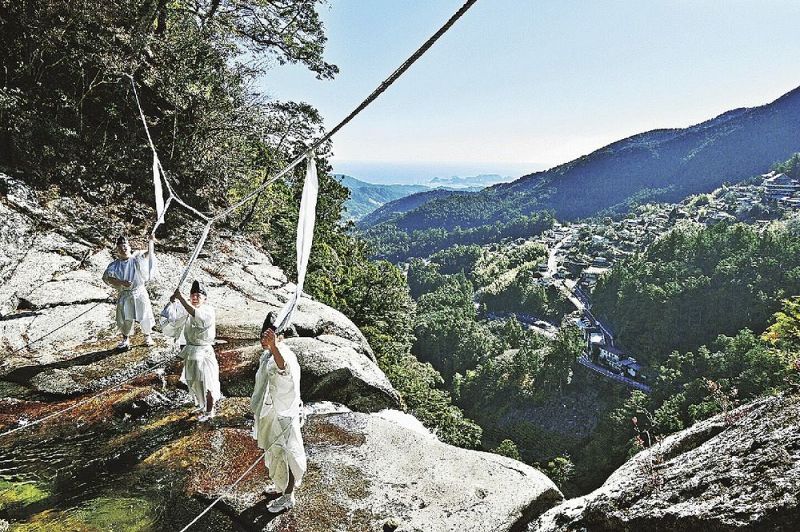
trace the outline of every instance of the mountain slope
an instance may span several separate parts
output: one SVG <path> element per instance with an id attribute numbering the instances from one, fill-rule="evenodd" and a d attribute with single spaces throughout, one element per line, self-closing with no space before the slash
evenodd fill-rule
<path id="1" fill-rule="evenodd" d="M 456 191 L 448 189 L 436 189 L 428 191 L 419 192 L 409 195 L 388 203 L 380 207 L 362 218 L 358 225 L 362 227 L 370 227 L 390 220 L 398 216 L 413 210 L 430 201 L 445 198 L 456 195 L 463 196 L 471 193 L 460 191 Z"/>
<path id="2" fill-rule="evenodd" d="M 350 190 L 351 195 L 349 200 L 345 202 L 348 218 L 358 220 L 385 204 L 418 192 L 429 190 L 429 187 L 421 185 L 383 185 L 368 183 L 346 175 L 336 175 L 340 180 L 341 184 Z"/>
<path id="3" fill-rule="evenodd" d="M 632 203 L 646 199 L 676 201 L 690 194 L 709 191 L 728 181 L 737 181 L 757 174 L 774 163 L 785 160 L 800 149 L 800 87 L 767 105 L 733 110 L 707 121 L 684 129 L 653 130 L 615 142 L 592 153 L 546 171 L 526 175 L 511 183 L 496 185 L 473 195 L 442 199 L 427 193 L 414 199 L 420 205 L 393 221 L 399 229 L 445 227 L 451 225 L 457 212 L 460 227 L 472 227 L 505 218 L 512 214 L 552 209 L 558 218 L 571 219 L 592 216 L 605 211 L 624 211 Z"/>

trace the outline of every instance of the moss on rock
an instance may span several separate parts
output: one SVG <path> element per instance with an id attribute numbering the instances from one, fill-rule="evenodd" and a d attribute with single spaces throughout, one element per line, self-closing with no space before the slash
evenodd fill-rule
<path id="1" fill-rule="evenodd" d="M 11 530 L 15 532 L 29 532 L 45 530 L 50 532 L 83 531 L 89 532 L 112 531 L 143 532 L 155 530 L 156 520 L 156 513 L 154 505 L 147 499 L 122 497 L 118 498 L 103 497 L 91 500 L 76 508 L 61 512 L 48 510 L 35 515 L 26 523 L 16 523 L 11 525 Z"/>
<path id="2" fill-rule="evenodd" d="M 50 497 L 50 493 L 46 486 L 39 483 L 30 481 L 22 482 L 14 482 L 0 479 L 0 510 L 7 510 L 11 508 L 16 508 L 23 507 Z"/>

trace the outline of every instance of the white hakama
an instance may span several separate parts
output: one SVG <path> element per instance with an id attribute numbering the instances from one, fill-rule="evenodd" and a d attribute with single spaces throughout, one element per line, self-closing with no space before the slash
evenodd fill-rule
<path id="1" fill-rule="evenodd" d="M 124 260 L 120 259 L 113 261 L 107 268 L 104 275 L 118 280 L 130 282 L 131 286 L 127 288 L 117 288 L 119 292 L 116 308 L 115 322 L 123 336 L 130 336 L 133 331 L 134 323 L 139 321 L 143 334 L 150 335 L 155 321 L 150 300 L 145 284 L 155 276 L 154 252 L 151 246 L 148 254 L 138 252 L 129 258 Z"/>
<path id="2" fill-rule="evenodd" d="M 179 355 L 184 361 L 184 367 L 180 380 L 187 385 L 195 400 L 195 404 L 206 412 L 206 396 L 210 391 L 215 406 L 222 397 L 219 379 L 219 368 L 213 347 L 215 339 L 215 312 L 213 306 L 206 303 L 195 309 L 195 316 L 190 316 L 181 303 L 176 301 L 168 305 L 162 313 L 162 332 L 166 335 L 174 338 L 180 343 L 185 345 Z"/>
<path id="3" fill-rule="evenodd" d="M 278 348 L 285 362 L 285 370 L 279 370 L 270 352 L 266 351 L 261 356 L 259 368 L 256 375 L 255 389 L 251 399 L 251 406 L 255 420 L 252 435 L 260 448 L 266 451 L 265 462 L 272 480 L 278 490 L 284 492 L 288 485 L 290 469 L 294 477 L 295 486 L 300 486 L 307 467 L 307 461 L 301 433 L 301 423 L 302 403 L 300 397 L 300 369 L 296 356 L 289 347 L 278 343 Z"/>

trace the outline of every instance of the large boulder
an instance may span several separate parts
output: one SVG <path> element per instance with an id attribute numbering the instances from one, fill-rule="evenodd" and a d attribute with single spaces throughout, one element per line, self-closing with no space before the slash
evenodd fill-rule
<path id="1" fill-rule="evenodd" d="M 584 530 L 599 531 L 649 531 L 746 530 L 795 531 L 800 521 L 800 396 L 786 395 L 766 398 L 702 422 L 666 438 L 652 447 L 639 453 L 614 472 L 600 488 L 585 496 L 570 500 L 544 514 L 529 530 L 539 532 Z"/>
<path id="2" fill-rule="evenodd" d="M 519 530 L 543 512 L 562 500 L 562 495 L 553 483 L 539 471 L 517 461 L 494 454 L 461 449 L 442 443 L 424 430 L 414 418 L 392 411 L 376 414 L 353 413 L 341 408 L 312 412 L 303 430 L 308 458 L 308 470 L 302 486 L 297 490 L 298 505 L 291 511 L 273 518 L 264 510 L 269 497 L 263 492 L 269 482 L 262 463 L 231 491 L 227 488 L 261 455 L 245 427 L 235 424 L 237 405 L 229 402 L 215 430 L 195 432 L 167 445 L 144 460 L 142 467 L 183 471 L 186 476 L 184 487 L 190 494 L 210 501 L 223 494 L 222 504 L 251 528 L 270 531 L 301 530 L 308 532 L 379 530 L 418 531 L 494 531 Z"/>
<path id="3" fill-rule="evenodd" d="M 388 408 L 396 408 L 400 403 L 400 398 L 385 375 L 373 361 L 357 350 L 358 344 L 347 339 L 331 335 L 322 335 L 318 337 L 291 337 L 283 341 L 296 353 L 301 370 L 301 395 L 305 401 L 333 401 L 345 404 L 357 411 L 372 412 Z M 217 356 L 220 366 L 220 379 L 223 389 L 228 395 L 251 396 L 254 386 L 254 375 L 263 351 L 259 343 L 255 342 L 244 346 L 237 345 L 245 342 L 237 341 L 228 346 L 217 346 Z"/>
<path id="4" fill-rule="evenodd" d="M 27 187 L 16 180 L 0 175 L 0 230 L 0 351 L 0 378 L 24 385 L 37 392 L 61 395 L 81 394 L 96 391 L 157 365 L 170 367 L 169 358 L 176 358 L 170 340 L 156 335 L 157 346 L 149 349 L 142 347 L 142 336 L 134 335 L 135 348 L 122 354 L 114 350 L 118 337 L 114 323 L 114 291 L 101 281 L 103 271 L 112 258 L 109 244 L 99 235 L 78 228 L 70 216 L 72 210 L 59 203 L 73 200 L 57 199 L 45 209 Z M 216 308 L 218 340 L 229 342 L 218 347 L 223 385 L 230 384 L 228 394 L 248 393 L 246 382 L 252 382 L 260 352 L 255 348 L 266 313 L 280 309 L 296 288 L 263 250 L 243 236 L 228 234 L 219 239 L 213 232 L 188 278 L 202 280 L 208 287 L 209 302 Z M 375 357 L 362 332 L 341 313 L 302 294 L 293 325 L 302 338 L 297 340 L 304 374 L 303 383 L 309 398 L 338 400 L 355 409 L 369 411 L 399 406 L 399 397 L 376 364 Z M 195 244 L 199 227 L 185 223 L 180 232 L 157 245 L 159 276 L 148 288 L 156 315 L 172 294 Z"/>
<path id="5" fill-rule="evenodd" d="M 383 373 L 374 362 L 358 351 L 360 345 L 348 339 L 337 336 L 326 334 L 315 338 L 303 337 L 288 338 L 284 341 L 297 355 L 302 371 L 301 385 L 303 389 L 303 396 L 310 400 L 325 400 L 343 403 L 356 410 L 370 412 L 399 406 L 399 396 Z"/>

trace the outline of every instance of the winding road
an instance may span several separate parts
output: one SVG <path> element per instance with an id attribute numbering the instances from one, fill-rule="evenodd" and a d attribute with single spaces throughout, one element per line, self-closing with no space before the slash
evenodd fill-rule
<path id="1" fill-rule="evenodd" d="M 585 317 L 598 326 L 609 344 L 613 345 L 614 336 L 610 329 L 594 316 L 590 309 L 588 298 L 579 288 L 576 280 L 563 280 L 552 277 L 557 270 L 559 260 L 558 253 L 570 236 L 568 234 L 550 249 L 547 264 L 546 276 L 551 278 L 553 283 Z M 591 370 L 615 381 L 648 394 L 652 391 L 647 385 L 611 371 L 604 367 L 594 363 L 585 354 L 577 359 L 578 363 Z"/>

